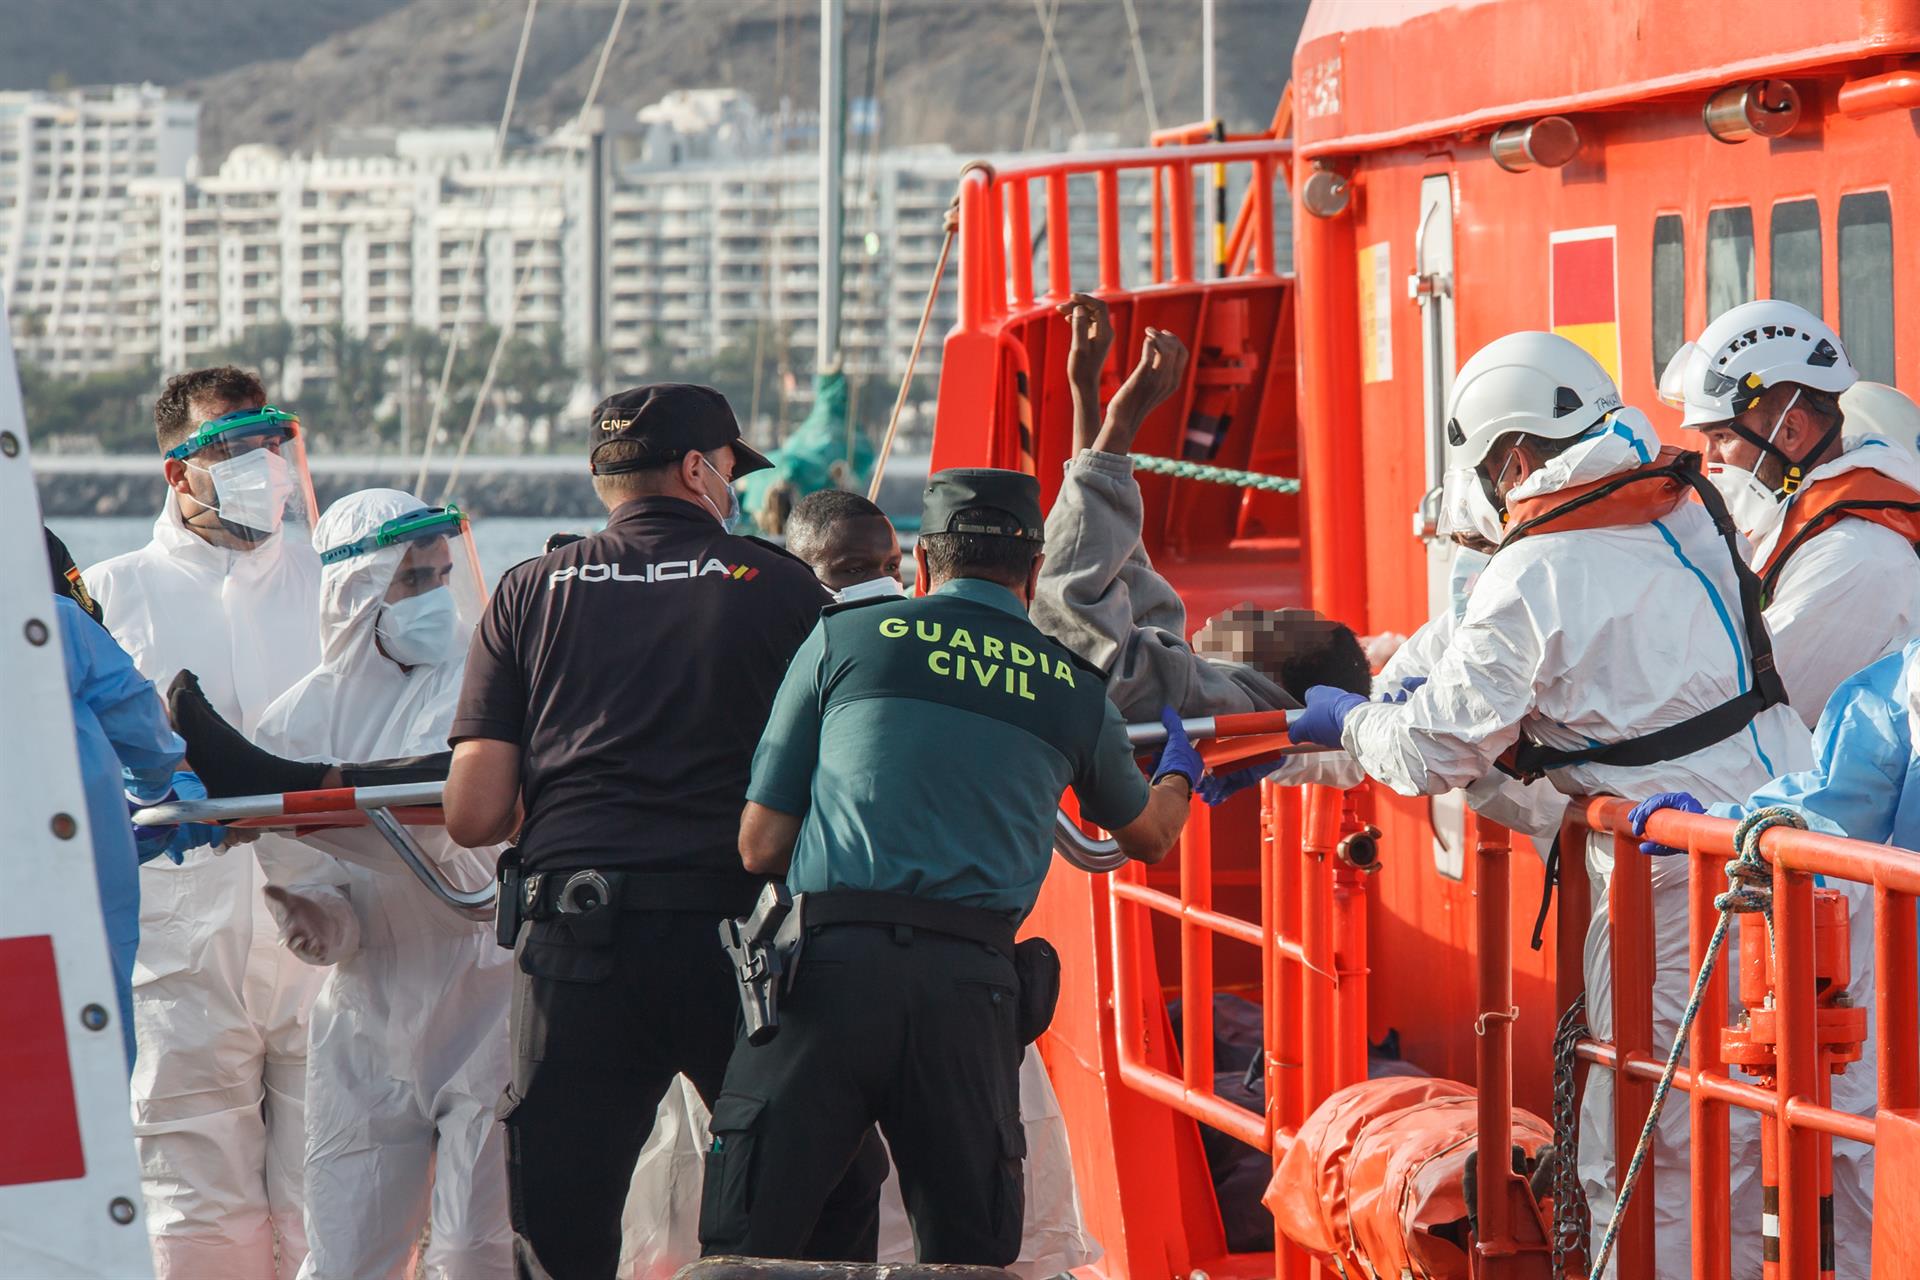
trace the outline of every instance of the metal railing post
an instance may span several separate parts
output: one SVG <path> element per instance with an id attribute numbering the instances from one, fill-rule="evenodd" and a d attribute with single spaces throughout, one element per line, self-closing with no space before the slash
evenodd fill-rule
<path id="1" fill-rule="evenodd" d="M 1815 1074 L 1820 1068 L 1816 1036 L 1813 888 L 1811 877 L 1775 863 L 1773 897 L 1775 956 L 1775 993 L 1779 1031 L 1776 1087 L 1781 1111 L 1779 1205 L 1780 1260 L 1783 1276 L 1813 1277 L 1818 1267 L 1820 1232 L 1818 1171 L 1819 1134 L 1814 1130 L 1787 1120 L 1790 1100 L 1816 1098 Z"/>
<path id="2" fill-rule="evenodd" d="M 1611 926 L 1613 967 L 1613 1031 L 1619 1060 L 1614 1071 L 1614 1160 L 1617 1196 L 1652 1103 L 1653 1084 L 1629 1074 L 1626 1063 L 1630 1057 L 1650 1057 L 1653 1049 L 1653 989 L 1656 982 L 1654 924 L 1650 860 L 1638 851 L 1639 841 L 1629 834 L 1615 834 L 1613 841 L 1614 864 L 1609 882 L 1609 922 Z M 1658 1154 L 1650 1151 L 1641 1178 L 1645 1194 L 1636 1194 L 1628 1206 L 1620 1237 L 1618 1275 L 1646 1277 L 1656 1274 L 1652 1189 L 1658 1168 Z"/>
<path id="3" fill-rule="evenodd" d="M 1730 1120 L 1727 1105 L 1700 1088 L 1689 1091 L 1692 1205 L 1692 1275 L 1698 1280 L 1729 1280 L 1731 1264 L 1730 1165 Z M 1715 904 L 1726 860 L 1689 847 L 1689 972 L 1697 975 L 1706 959 L 1708 944 L 1718 924 L 1719 912 Z M 1695 1080 L 1727 1073 L 1721 1034 L 1727 1023 L 1728 980 L 1726 964 L 1718 964 L 1705 990 L 1689 1044 L 1689 1066 Z"/>

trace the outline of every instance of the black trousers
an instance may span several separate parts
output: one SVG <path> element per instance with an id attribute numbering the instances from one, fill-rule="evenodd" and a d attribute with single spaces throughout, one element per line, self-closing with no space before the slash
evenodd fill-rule
<path id="1" fill-rule="evenodd" d="M 933 932 L 894 926 L 834 925 L 810 931 L 775 1039 L 763 1046 L 736 1045 L 714 1113 L 701 1216 L 703 1253 L 794 1257 L 828 1203 L 828 1193 L 877 1120 L 891 1150 L 921 1262 L 1007 1266 L 1019 1255 L 1023 1223 L 1025 1138 L 1019 1112 L 1018 1073 L 1022 1050 L 1015 1027 L 1016 979 L 1011 961 L 991 948 Z"/>
<path id="2" fill-rule="evenodd" d="M 512 1003 L 513 1076 L 499 1111 L 505 1124 L 517 1274 L 529 1280 L 609 1280 L 618 1264 L 621 1214 L 639 1152 L 651 1130 L 656 1109 L 676 1074 L 685 1073 L 711 1109 L 716 1105 L 735 1034 L 739 1005 L 728 960 L 718 938 L 719 916 L 697 912 L 626 911 L 612 921 L 612 938 L 583 940 L 562 920 L 522 925 Z M 792 1256 L 822 1260 L 873 1261 L 877 1248 L 878 1198 L 889 1165 L 877 1136 L 868 1135 L 826 1171 L 818 1229 L 803 1233 Z"/>

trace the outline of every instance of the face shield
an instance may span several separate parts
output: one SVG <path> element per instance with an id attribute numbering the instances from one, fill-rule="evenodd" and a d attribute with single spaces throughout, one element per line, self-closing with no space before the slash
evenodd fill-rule
<path id="1" fill-rule="evenodd" d="M 1488 484 L 1477 467 L 1450 468 L 1443 476 L 1437 520 L 1437 533 L 1460 544 L 1474 547 L 1484 552 L 1499 544 L 1505 533 L 1504 519 L 1488 493 Z"/>
<path id="2" fill-rule="evenodd" d="M 401 553 L 376 616 L 375 631 L 383 652 L 404 666 L 430 665 L 462 657 L 485 604 L 485 590 L 467 517 L 455 505 L 423 509 L 385 521 L 376 531 L 321 552 L 322 569 L 381 551 L 396 550 Z"/>
<path id="3" fill-rule="evenodd" d="M 186 440 L 166 453 L 167 460 L 181 460 L 191 473 L 190 486 L 194 500 L 209 512 L 227 534 L 245 544 L 258 544 L 281 532 L 289 522 L 296 526 L 295 537 L 306 541 L 318 517 L 298 417 L 268 405 L 258 410 L 242 410 L 202 423 Z M 191 524 L 205 522 L 200 514 L 182 515 Z"/>

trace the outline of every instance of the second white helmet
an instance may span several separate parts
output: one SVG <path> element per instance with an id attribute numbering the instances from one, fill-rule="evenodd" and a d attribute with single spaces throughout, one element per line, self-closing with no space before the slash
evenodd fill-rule
<path id="1" fill-rule="evenodd" d="M 1567 439 L 1583 434 L 1623 404 L 1614 381 L 1596 359 L 1572 341 L 1548 332 L 1520 331 L 1498 338 L 1477 351 L 1458 372 L 1448 406 L 1447 435 L 1450 465 L 1477 468 L 1500 437 L 1516 433 L 1549 439 Z"/>
<path id="2" fill-rule="evenodd" d="M 1683 427 L 1704 428 L 1729 421 L 1755 404 L 1767 388 L 1784 382 L 1838 395 L 1859 380 L 1836 333 L 1820 319 L 1794 303 L 1763 298 L 1733 308 L 1708 325 L 1697 340 L 1680 347 L 1661 376 L 1659 394 L 1663 402 L 1683 410 Z"/>

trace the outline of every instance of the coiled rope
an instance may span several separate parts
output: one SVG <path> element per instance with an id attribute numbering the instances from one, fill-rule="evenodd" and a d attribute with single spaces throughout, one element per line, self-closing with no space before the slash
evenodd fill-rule
<path id="1" fill-rule="evenodd" d="M 1773 950 L 1772 870 L 1760 853 L 1760 838 L 1768 829 L 1783 826 L 1806 830 L 1805 820 L 1792 809 L 1777 806 L 1759 809 L 1739 823 L 1734 836 L 1736 856 L 1726 867 L 1729 888 L 1714 900 L 1721 914 L 1682 1017 L 1611 1217 L 1588 1274 L 1602 1277 L 1650 1148 L 1652 1139 L 1706 990 L 1734 915 L 1758 913 L 1767 924 L 1769 953 Z"/>
<path id="2" fill-rule="evenodd" d="M 1284 494 L 1298 494 L 1301 489 L 1301 480 L 1255 472 L 1214 466 L 1183 460 L 1136 453 L 1131 455 L 1135 468 L 1145 472 Z"/>

